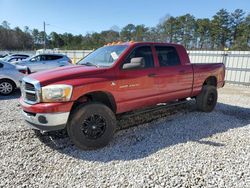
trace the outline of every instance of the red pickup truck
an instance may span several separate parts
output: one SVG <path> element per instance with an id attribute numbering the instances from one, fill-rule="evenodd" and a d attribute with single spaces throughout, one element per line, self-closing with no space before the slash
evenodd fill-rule
<path id="1" fill-rule="evenodd" d="M 188 54 L 183 46 L 177 44 L 142 42 L 130 42 L 124 43 L 109 44 L 96 50 L 84 58 L 75 65 L 55 69 L 43 72 L 33 74 L 22 79 L 22 95 L 20 102 L 23 109 L 23 115 L 25 119 L 33 128 L 45 131 L 52 131 L 66 128 L 69 136 L 75 145 L 82 149 L 93 149 L 103 147 L 109 143 L 113 136 L 116 129 L 116 114 L 120 114 L 126 112 L 157 105 L 158 103 L 174 101 L 190 97 L 195 98 L 198 110 L 208 112 L 213 110 L 217 101 L 217 89 L 224 86 L 225 67 L 222 63 L 208 64 L 191 64 Z"/>

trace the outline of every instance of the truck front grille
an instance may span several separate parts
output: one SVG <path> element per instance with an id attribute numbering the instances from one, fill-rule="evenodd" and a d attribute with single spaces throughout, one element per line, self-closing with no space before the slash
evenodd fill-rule
<path id="1" fill-rule="evenodd" d="M 25 90 L 34 91 L 35 91 L 35 88 L 33 84 L 29 83 L 25 83 Z"/>
<path id="2" fill-rule="evenodd" d="M 25 102 L 29 104 L 35 104 L 39 102 L 40 100 L 39 94 L 40 92 L 40 85 L 38 81 L 30 79 L 30 78 L 25 77 L 22 81 L 22 85 L 21 89 L 22 91 L 22 95 L 24 99 Z"/>
<path id="3" fill-rule="evenodd" d="M 38 101 L 37 100 L 36 94 L 28 93 L 26 93 L 25 96 L 26 96 L 26 100 L 34 102 Z"/>

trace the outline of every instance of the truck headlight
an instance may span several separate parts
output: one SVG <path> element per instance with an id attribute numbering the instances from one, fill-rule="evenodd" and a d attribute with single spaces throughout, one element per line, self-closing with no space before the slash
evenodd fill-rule
<path id="1" fill-rule="evenodd" d="M 42 88 L 42 102 L 58 102 L 69 101 L 71 97 L 72 93 L 72 86 L 70 85 L 59 84 L 57 85 L 51 85 L 43 87 Z"/>

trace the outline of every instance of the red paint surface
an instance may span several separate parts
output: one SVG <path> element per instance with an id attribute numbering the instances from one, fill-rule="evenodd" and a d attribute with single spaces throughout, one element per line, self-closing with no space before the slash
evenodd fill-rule
<path id="1" fill-rule="evenodd" d="M 184 47 L 176 44 L 156 43 L 140 42 L 137 43 L 125 43 L 130 46 L 119 58 L 113 66 L 109 68 L 103 68 L 89 67 L 80 65 L 64 67 L 51 70 L 30 75 L 33 79 L 39 80 L 42 86 L 53 84 L 69 84 L 73 86 L 73 94 L 70 102 L 62 103 L 43 103 L 32 105 L 28 105 L 20 99 L 21 104 L 24 110 L 31 112 L 38 113 L 63 112 L 70 111 L 74 101 L 78 99 L 82 96 L 95 91 L 102 91 L 108 93 L 114 97 L 117 108 L 116 114 L 153 105 L 162 102 L 167 102 L 172 100 L 194 96 L 198 95 L 205 80 L 210 76 L 216 76 L 219 88 L 224 85 L 225 68 L 222 63 L 210 64 L 191 64 L 187 53 Z M 137 70 L 121 70 L 121 65 L 126 57 L 134 48 L 143 45 L 150 45 L 153 51 L 155 67 L 153 68 Z M 170 67 L 159 67 L 157 56 L 154 45 L 165 45 L 175 47 L 180 58 L 181 65 Z M 148 74 L 155 74 L 155 77 L 149 77 Z M 111 85 L 113 81 L 116 85 Z M 127 85 L 130 87 L 125 87 Z"/>

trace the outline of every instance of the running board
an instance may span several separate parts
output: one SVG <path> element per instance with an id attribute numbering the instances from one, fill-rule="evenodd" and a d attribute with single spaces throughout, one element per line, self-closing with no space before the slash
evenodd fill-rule
<path id="1" fill-rule="evenodd" d="M 148 107 L 143 109 L 127 112 L 120 114 L 117 116 L 117 120 L 120 120 L 124 118 L 128 118 L 139 115 L 145 113 L 147 113 L 163 109 L 175 106 L 177 106 L 185 104 L 192 100 L 193 99 L 186 99 L 188 100 L 181 101 L 177 101 L 166 103 L 160 103 L 153 107 Z"/>

